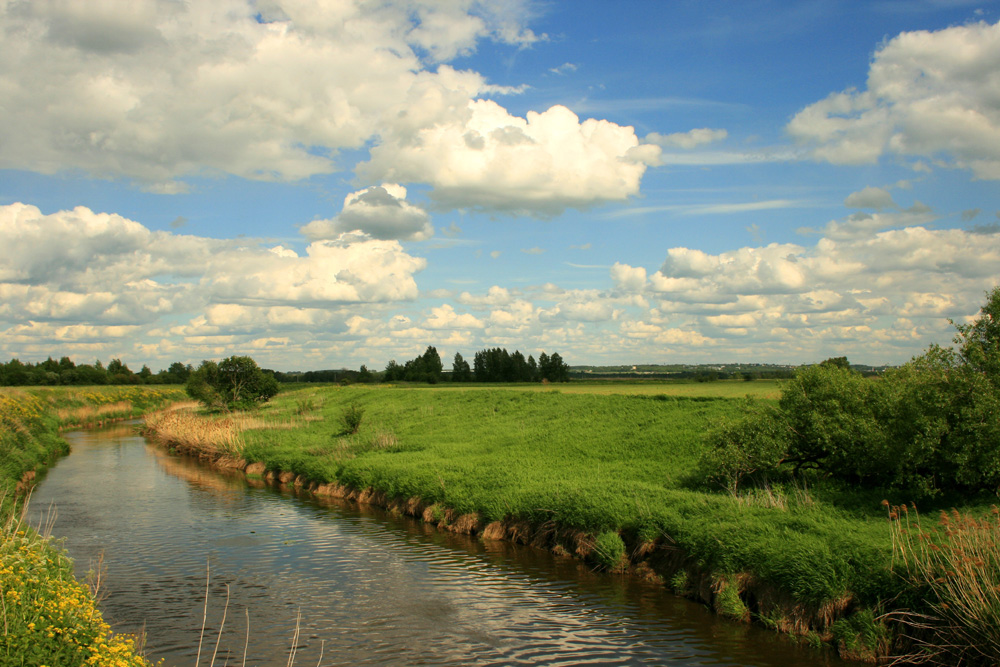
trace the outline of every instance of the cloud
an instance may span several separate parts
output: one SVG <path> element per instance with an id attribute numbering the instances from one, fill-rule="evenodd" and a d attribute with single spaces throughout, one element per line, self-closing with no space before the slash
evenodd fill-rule
<path id="1" fill-rule="evenodd" d="M 616 262 L 611 269 L 610 275 L 616 287 L 626 291 L 638 291 L 642 290 L 646 283 L 646 270 L 642 267 L 633 267 L 622 263 Z"/>
<path id="2" fill-rule="evenodd" d="M 471 53 L 484 38 L 523 47 L 541 39 L 523 26 L 530 12 L 523 2 L 504 3 L 502 7 L 474 0 L 367 3 L 353 0 L 319 5 L 292 0 L 218 0 L 207 4 L 135 0 L 97 3 L 52 2 L 0 3 L 0 87 L 4 92 L 0 121 L 6 132 L 0 167 L 51 173 L 76 169 L 98 177 L 132 177 L 152 192 L 181 192 L 188 186 L 177 179 L 216 171 L 256 179 L 294 180 L 333 171 L 336 151 L 360 148 L 384 132 L 399 138 L 465 114 L 469 101 L 479 94 L 514 92 L 489 85 L 480 74 L 433 64 Z"/>
<path id="3" fill-rule="evenodd" d="M 575 72 L 578 68 L 574 63 L 567 62 L 557 67 L 551 68 L 550 67 L 549 72 L 559 75 L 563 75 L 571 72 Z"/>
<path id="4" fill-rule="evenodd" d="M 362 235 L 344 235 L 337 239 L 310 243 L 304 257 L 280 245 L 271 247 L 249 239 L 227 241 L 152 231 L 137 222 L 112 214 L 96 213 L 84 207 L 46 215 L 34 206 L 19 203 L 0 207 L 0 231 L 6 242 L 0 250 L 0 322 L 48 321 L 65 323 L 150 324 L 167 316 L 204 311 L 218 320 L 223 312 L 250 312 L 235 307 L 327 308 L 355 304 L 377 304 L 416 298 L 417 290 L 413 275 L 425 267 L 425 260 L 407 255 L 395 241 L 375 240 Z M 284 312 L 292 321 L 316 323 L 291 314 Z"/>
<path id="5" fill-rule="evenodd" d="M 460 314 L 455 311 L 454 307 L 448 304 L 445 304 L 431 309 L 431 314 L 427 319 L 423 325 L 428 329 L 438 330 L 447 329 L 482 329 L 484 325 L 482 321 L 468 313 Z"/>
<path id="6" fill-rule="evenodd" d="M 896 206 L 891 194 L 886 190 L 882 188 L 868 186 L 861 190 L 850 194 L 844 201 L 844 205 L 849 208 L 871 208 L 878 209 L 891 208 Z"/>
<path id="7" fill-rule="evenodd" d="M 1000 97 L 995 93 L 1000 85 L 1000 25 L 982 22 L 933 31 L 904 32 L 880 46 L 872 59 L 865 91 L 849 90 L 834 94 L 801 110 L 786 127 L 795 139 L 811 149 L 814 158 L 838 164 L 871 164 L 886 154 L 932 158 L 943 157 L 981 179 L 1000 179 Z"/>
<path id="8" fill-rule="evenodd" d="M 707 144 L 723 140 L 728 136 L 728 132 L 724 129 L 699 128 L 682 133 L 674 133 L 667 135 L 656 133 L 650 133 L 645 138 L 645 142 L 656 144 L 666 148 L 680 148 L 689 150 Z"/>
<path id="9" fill-rule="evenodd" d="M 532 255 L 540 255 L 545 253 L 545 250 L 536 246 L 531 248 L 521 249 L 521 253 Z"/>
<path id="10" fill-rule="evenodd" d="M 610 201 L 621 201 L 638 193 L 640 182 L 648 164 L 654 163 L 659 153 L 658 146 L 640 145 L 633 129 L 602 120 L 589 119 L 582 121 L 566 107 L 554 106 L 544 112 L 528 112 L 525 118 L 515 117 L 491 100 L 473 100 L 461 116 L 419 129 L 413 135 L 389 134 L 371 150 L 371 160 L 358 166 L 358 175 L 365 179 L 429 183 L 434 188 L 430 196 L 441 206 L 537 215 L 555 215 L 569 208 L 581 209 Z"/>
<path id="11" fill-rule="evenodd" d="M 313 221 L 303 226 L 299 231 L 312 241 L 335 239 L 348 232 L 359 231 L 375 239 L 413 241 L 425 240 L 434 234 L 427 211 L 406 201 L 406 188 L 397 184 L 384 183 L 380 186 L 374 186 L 349 194 L 345 198 L 342 212 L 334 219 Z"/>

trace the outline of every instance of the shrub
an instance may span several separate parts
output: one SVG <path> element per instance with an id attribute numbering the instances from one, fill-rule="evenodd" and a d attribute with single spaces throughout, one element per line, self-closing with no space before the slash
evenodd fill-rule
<path id="1" fill-rule="evenodd" d="M 789 445 L 789 432 L 774 408 L 746 399 L 742 406 L 744 413 L 742 418 L 725 422 L 708 436 L 709 448 L 701 459 L 699 465 L 698 476 L 705 482 L 722 484 L 729 491 L 735 493 L 741 481 L 746 477 L 760 471 L 766 472 L 774 470 L 785 456 Z"/>
<path id="2" fill-rule="evenodd" d="M 743 417 L 720 427 L 708 437 L 708 447 L 700 463 L 702 481 L 723 483 L 732 492 L 746 475 L 776 470 L 781 464 L 796 471 L 814 469 L 844 481 L 884 487 L 904 487 L 928 496 L 946 490 L 976 491 L 1000 489 L 1000 378 L 1000 286 L 989 293 L 980 317 L 972 324 L 957 326 L 957 352 L 932 345 L 923 355 L 880 378 L 867 378 L 852 370 L 844 357 L 797 370 L 795 378 L 784 387 L 777 409 L 751 408 Z"/>
<path id="3" fill-rule="evenodd" d="M 352 434 L 358 434 L 364 413 L 364 409 L 356 404 L 352 404 L 344 410 L 342 419 L 346 432 Z"/>

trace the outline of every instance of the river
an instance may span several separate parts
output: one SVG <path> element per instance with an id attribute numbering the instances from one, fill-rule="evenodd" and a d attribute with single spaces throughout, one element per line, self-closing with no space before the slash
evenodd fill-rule
<path id="1" fill-rule="evenodd" d="M 66 433 L 73 451 L 49 470 L 30 501 L 34 524 L 54 516 L 53 534 L 62 538 L 80 577 L 104 554 L 102 613 L 117 632 L 146 632 L 146 656 L 169 667 L 194 667 L 201 641 L 201 666 L 231 664 L 285 667 L 298 623 L 294 665 L 722 665 L 741 666 L 849 665 L 820 650 L 715 617 L 701 606 L 665 593 L 661 587 L 620 576 L 592 573 L 584 564 L 535 549 L 445 533 L 414 520 L 373 509 L 300 497 L 268 487 L 254 487 L 240 476 L 220 473 L 152 446 L 125 424 L 111 429 Z M 206 631 L 201 635 L 206 598 L 208 605 Z"/>

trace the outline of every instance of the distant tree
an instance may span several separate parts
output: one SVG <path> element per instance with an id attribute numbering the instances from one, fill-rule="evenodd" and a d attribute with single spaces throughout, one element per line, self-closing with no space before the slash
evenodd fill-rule
<path id="1" fill-rule="evenodd" d="M 374 381 L 376 376 L 372 373 L 365 364 L 361 365 L 357 379 L 357 382 L 362 383 L 370 383 Z"/>
<path id="2" fill-rule="evenodd" d="M 398 364 L 393 358 L 387 364 L 384 370 L 382 379 L 386 382 L 394 382 L 402 380 L 404 371 L 403 367 Z"/>
<path id="3" fill-rule="evenodd" d="M 839 357 L 832 357 L 823 361 L 820 365 L 826 367 L 833 367 L 845 369 L 850 369 L 850 364 L 846 356 Z"/>
<path id="4" fill-rule="evenodd" d="M 247 356 L 231 356 L 218 363 L 204 360 L 197 370 L 189 377 L 186 388 L 188 394 L 208 407 L 223 407 L 227 409 L 248 409 L 267 401 L 278 392 L 279 386 L 273 374 L 262 371 L 253 359 Z"/>
<path id="5" fill-rule="evenodd" d="M 468 382 L 472 380 L 472 371 L 469 364 L 464 359 L 460 353 L 456 352 L 453 362 L 451 379 L 455 382 Z"/>
<path id="6" fill-rule="evenodd" d="M 170 379 L 170 384 L 185 384 L 193 371 L 192 367 L 179 362 L 173 362 L 169 367 L 166 372 Z"/>

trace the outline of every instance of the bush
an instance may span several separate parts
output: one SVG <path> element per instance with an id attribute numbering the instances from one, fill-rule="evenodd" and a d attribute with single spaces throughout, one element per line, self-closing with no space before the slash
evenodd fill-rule
<path id="1" fill-rule="evenodd" d="M 783 464 L 797 473 L 811 468 L 845 481 L 884 487 L 905 487 L 924 495 L 948 490 L 975 491 L 1000 489 L 1000 382 L 1000 286 L 989 293 L 980 318 L 971 324 L 957 326 L 957 352 L 932 345 L 926 353 L 880 378 L 867 378 L 852 370 L 844 357 L 797 370 L 795 378 L 784 387 L 777 410 L 751 406 L 742 418 L 722 426 L 708 437 L 709 447 L 699 463 L 702 481 L 723 483 L 732 492 L 747 474 L 775 472 Z"/>
<path id="2" fill-rule="evenodd" d="M 354 434 L 358 434 L 364 413 L 364 409 L 356 404 L 352 404 L 345 409 L 342 418 L 347 433 Z"/>
<path id="3" fill-rule="evenodd" d="M 698 475 L 704 482 L 721 484 L 734 494 L 743 479 L 760 471 L 764 472 L 773 471 L 787 454 L 791 435 L 774 408 L 747 399 L 743 402 L 742 409 L 744 414 L 743 418 L 725 422 L 708 436 L 710 447 L 700 461 Z"/>

